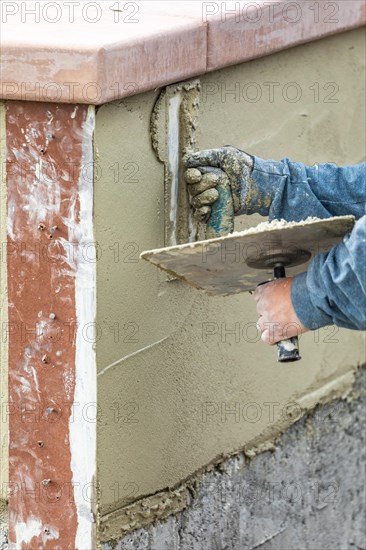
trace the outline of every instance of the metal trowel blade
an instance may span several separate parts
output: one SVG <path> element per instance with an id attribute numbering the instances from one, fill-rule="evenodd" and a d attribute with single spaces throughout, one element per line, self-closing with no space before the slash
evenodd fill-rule
<path id="1" fill-rule="evenodd" d="M 286 267 L 287 276 L 293 276 L 306 270 L 309 263 L 314 256 L 323 252 L 327 252 L 352 230 L 356 219 L 352 215 L 318 220 L 309 219 L 302 222 L 274 222 L 270 224 L 261 224 L 256 228 L 234 233 L 223 237 L 143 252 L 140 257 L 188 284 L 204 291 L 211 295 L 227 295 L 254 290 L 259 283 L 273 278 L 273 265 L 277 260 Z"/>

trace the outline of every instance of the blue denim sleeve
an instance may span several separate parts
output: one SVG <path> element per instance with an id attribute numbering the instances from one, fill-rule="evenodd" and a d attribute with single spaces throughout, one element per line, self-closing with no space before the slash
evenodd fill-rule
<path id="1" fill-rule="evenodd" d="M 254 156 L 252 187 L 245 214 L 251 214 L 257 212 L 272 219 L 284 219 L 288 221 L 299 221 L 311 216 L 321 218 L 352 214 L 358 220 L 351 234 L 326 254 L 320 254 L 313 259 L 306 272 L 295 277 L 291 294 L 293 305 L 299 319 L 305 327 L 313 330 L 331 324 L 351 329 L 366 330 L 366 164 L 339 167 L 334 164 L 316 165 L 312 167 L 286 159 L 279 161 L 266 161 Z"/>

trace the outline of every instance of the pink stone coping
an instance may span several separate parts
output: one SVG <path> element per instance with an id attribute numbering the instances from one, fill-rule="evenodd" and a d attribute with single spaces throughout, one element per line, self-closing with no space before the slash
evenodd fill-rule
<path id="1" fill-rule="evenodd" d="M 0 98 L 10 100 L 22 100 L 71 103 L 102 104 L 147 91 L 266 55 L 307 42 L 362 26 L 366 21 L 366 3 L 362 0 L 298 0 L 294 2 L 282 0 L 232 1 L 227 2 L 187 0 L 148 0 L 125 2 L 100 1 L 92 2 L 82 0 L 78 2 L 1 2 L 0 43 L 1 48 L 0 81 Z"/>

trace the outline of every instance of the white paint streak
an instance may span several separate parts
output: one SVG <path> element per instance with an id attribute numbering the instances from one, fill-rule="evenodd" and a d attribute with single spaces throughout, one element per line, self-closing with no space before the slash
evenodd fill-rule
<path id="1" fill-rule="evenodd" d="M 42 528 L 42 524 L 40 520 L 34 517 L 30 517 L 26 522 L 18 522 L 15 527 L 16 543 L 16 548 L 20 548 L 22 544 L 29 544 L 33 537 L 37 537 L 41 534 Z"/>
<path id="2" fill-rule="evenodd" d="M 169 100 L 168 129 L 168 165 L 172 180 L 171 191 L 170 220 L 172 224 L 171 245 L 176 244 L 177 207 L 178 199 L 179 173 L 179 114 L 181 102 L 181 98 L 180 94 L 177 94 Z"/>
<path id="3" fill-rule="evenodd" d="M 39 387 L 36 371 L 34 367 L 31 367 L 32 372 L 33 374 L 33 378 L 35 385 L 36 390 L 39 400 L 40 401 L 41 401 L 41 397 Z"/>
<path id="4" fill-rule="evenodd" d="M 63 376 L 63 381 L 68 400 L 71 400 L 72 398 L 72 390 L 74 385 L 75 379 L 75 377 L 74 376 L 70 374 L 64 373 Z"/>
<path id="5" fill-rule="evenodd" d="M 15 527 L 16 543 L 16 548 L 21 548 L 23 544 L 28 544 L 32 541 L 33 537 L 41 537 L 44 544 L 51 540 L 57 540 L 59 537 L 59 531 L 56 527 L 52 526 L 44 527 L 39 519 L 32 516 L 25 522 L 18 522 Z"/>
<path id="6" fill-rule="evenodd" d="M 107 371 L 123 362 L 124 362 L 133 357 L 160 344 L 169 339 L 171 335 L 169 335 L 155 342 L 140 349 L 126 356 L 125 356 L 118 360 L 107 366 L 99 373 L 98 372 L 98 377 L 104 375 Z"/>
<path id="7" fill-rule="evenodd" d="M 82 406 L 88 403 L 96 403 L 96 358 L 92 343 L 83 337 L 83 328 L 90 323 L 95 323 L 96 309 L 95 284 L 96 277 L 95 268 L 95 263 L 89 261 L 83 254 L 83 247 L 94 242 L 93 227 L 93 182 L 81 172 L 78 191 L 80 204 L 79 223 L 75 220 L 75 236 L 70 230 L 71 242 L 78 242 L 77 253 L 75 288 L 76 310 L 78 327 L 76 335 L 76 374 L 74 400 Z M 75 548 L 84 549 L 93 547 L 94 533 L 94 514 L 93 505 L 83 497 L 85 489 L 95 486 L 96 462 L 96 423 L 89 422 L 80 414 L 72 417 L 69 424 L 70 432 L 71 464 L 73 475 L 73 483 L 80 489 L 75 491 L 74 495 L 78 518 L 78 524 L 75 543 Z M 83 151 L 82 166 L 93 164 L 93 137 L 95 122 L 95 107 L 89 106 L 87 117 L 83 130 Z"/>
<path id="8" fill-rule="evenodd" d="M 57 165 L 50 155 L 47 156 L 47 160 L 40 158 L 38 150 L 35 143 L 29 152 L 37 155 L 38 161 L 34 165 L 34 178 L 31 174 L 27 183 L 27 203 L 24 208 L 28 213 L 29 224 L 33 224 L 38 226 L 39 222 L 44 221 L 48 215 L 58 215 L 60 211 L 61 199 L 61 191 L 56 167 Z"/>
<path id="9" fill-rule="evenodd" d="M 59 531 L 56 527 L 50 526 L 47 527 L 48 531 L 48 532 L 43 534 L 42 539 L 42 540 L 45 545 L 47 541 L 53 540 L 57 540 L 59 537 Z"/>
<path id="10" fill-rule="evenodd" d="M 8 200 L 7 211 L 7 233 L 11 240 L 15 242 L 14 225 L 14 218 L 16 210 L 16 206 L 14 202 L 14 201 L 9 198 Z"/>
<path id="11" fill-rule="evenodd" d="M 40 131 L 33 127 L 30 121 L 22 132 L 27 145 L 27 150 L 13 146 L 12 151 L 19 164 L 14 164 L 15 175 L 19 176 L 19 183 L 20 189 L 25 199 L 23 205 L 15 205 L 10 198 L 8 205 L 7 230 L 9 237 L 13 240 L 22 241 L 22 225 L 15 227 L 14 218 L 20 207 L 27 213 L 28 225 L 37 228 L 39 223 L 44 221 L 48 216 L 52 219 L 52 215 L 59 215 L 61 202 L 60 178 L 57 169 L 57 162 L 50 155 L 42 156 L 37 141 L 42 136 Z M 44 136 L 46 150 L 51 136 L 49 130 L 44 130 Z M 33 254 L 32 261 L 37 260 L 38 256 Z M 48 123 L 53 122 L 50 118 Z M 15 239 L 15 230 L 17 235 Z"/>

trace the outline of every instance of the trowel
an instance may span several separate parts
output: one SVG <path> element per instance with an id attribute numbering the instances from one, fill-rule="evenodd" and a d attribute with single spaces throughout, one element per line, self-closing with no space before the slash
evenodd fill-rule
<path id="1" fill-rule="evenodd" d="M 306 270 L 307 265 L 314 256 L 322 252 L 326 252 L 341 241 L 344 236 L 352 230 L 355 220 L 353 216 L 346 216 L 323 219 L 309 219 L 302 222 L 279 222 L 265 223 L 245 231 L 234 232 L 233 216 L 227 217 L 227 209 L 233 209 L 231 191 L 227 176 L 217 169 L 220 174 L 220 180 L 216 188 L 219 193 L 219 198 L 212 206 L 212 210 L 207 223 L 206 239 L 188 243 L 142 252 L 141 257 L 186 283 L 211 295 L 229 295 L 237 293 L 254 291 L 259 284 L 264 284 L 274 279 L 295 275 Z M 300 360 L 298 337 L 293 337 L 277 343 L 278 362 L 291 362 Z"/>

